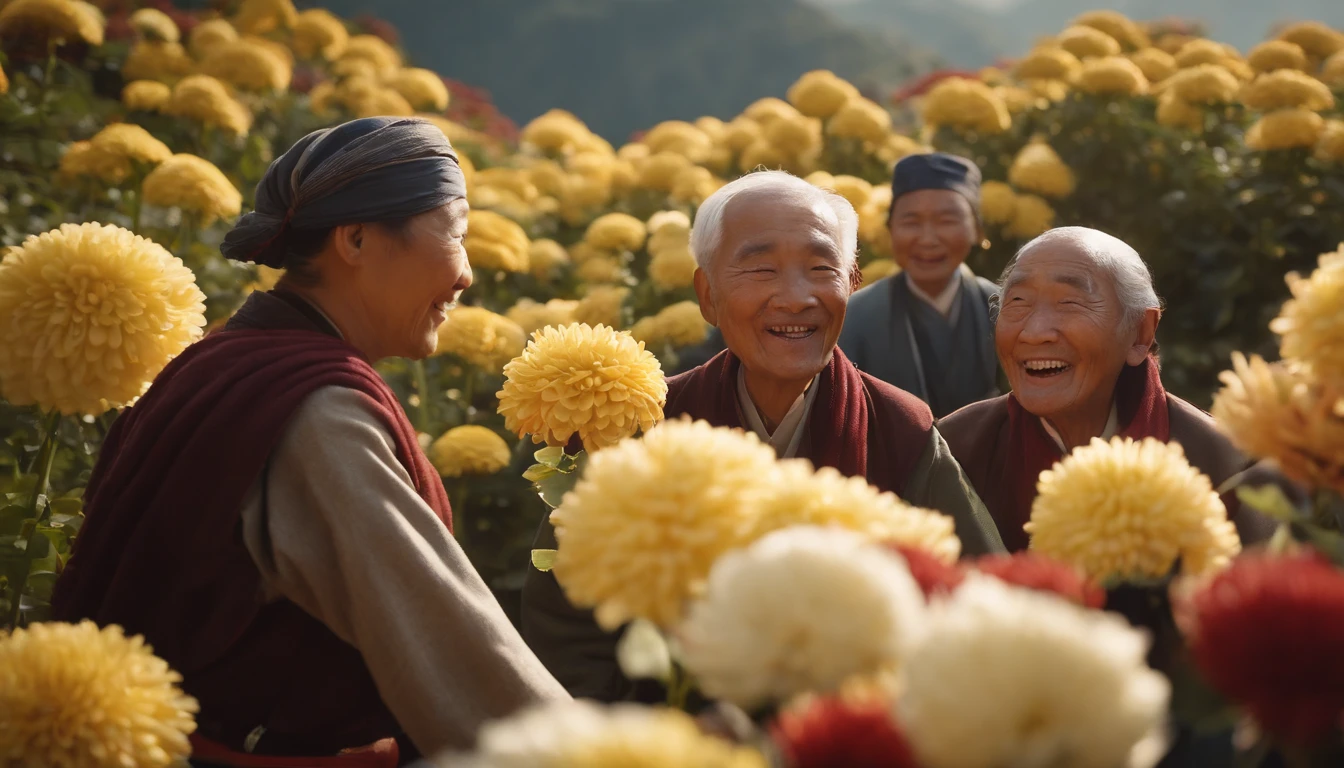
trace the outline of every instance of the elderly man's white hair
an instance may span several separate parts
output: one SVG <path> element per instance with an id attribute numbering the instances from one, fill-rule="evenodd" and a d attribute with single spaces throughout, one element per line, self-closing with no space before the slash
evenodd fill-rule
<path id="1" fill-rule="evenodd" d="M 1023 255 L 1038 247 L 1065 245 L 1075 249 L 1087 257 L 1111 278 L 1128 323 L 1137 324 L 1149 308 L 1161 309 L 1162 305 L 1154 287 L 1151 272 L 1137 251 L 1122 240 L 1099 230 L 1077 226 L 1069 226 L 1052 229 L 1035 238 L 1020 248 L 1007 265 L 1000 279 L 1000 294 L 1013 284 L 1013 273 Z"/>
<path id="2" fill-rule="evenodd" d="M 838 223 L 834 238 L 842 259 L 841 267 L 854 268 L 857 257 L 859 216 L 848 200 L 833 191 L 823 189 L 784 171 L 757 171 L 741 177 L 727 184 L 715 192 L 702 203 L 696 214 L 690 238 L 690 247 L 699 268 L 707 270 L 721 242 L 726 209 L 735 198 L 746 193 L 768 193 L 799 194 L 814 202 L 821 202 L 833 211 Z"/>

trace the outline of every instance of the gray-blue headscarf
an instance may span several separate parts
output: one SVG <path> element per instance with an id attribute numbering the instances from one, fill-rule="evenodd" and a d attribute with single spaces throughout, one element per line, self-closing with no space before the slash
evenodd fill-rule
<path id="1" fill-rule="evenodd" d="M 465 178 L 459 166 L 456 153 L 440 129 L 425 121 L 411 118 L 378 117 L 359 119 L 307 135 L 271 164 L 257 187 L 255 210 L 242 216 L 225 238 L 220 248 L 226 258 L 282 268 L 286 252 L 285 233 L 295 230 L 321 230 L 344 224 L 397 220 L 425 212 L 466 196 Z"/>

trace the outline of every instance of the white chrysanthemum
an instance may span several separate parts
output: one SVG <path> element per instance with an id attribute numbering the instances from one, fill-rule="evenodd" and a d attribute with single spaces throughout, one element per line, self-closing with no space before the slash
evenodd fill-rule
<path id="1" fill-rule="evenodd" d="M 1067 766 L 1071 768 L 1112 768 L 1131 765 L 1130 757 L 1151 750 L 1153 739 L 1160 738 L 1170 694 L 1169 681 L 1146 665 L 1147 638 L 1117 615 L 1085 609 L 1053 595 L 1009 586 L 993 578 L 970 577 L 948 600 L 936 602 L 929 611 L 923 641 L 906 657 L 906 688 L 896 708 L 924 768 L 998 768 L 1002 766 Z"/>
<path id="2" fill-rule="evenodd" d="M 901 558 L 856 533 L 840 529 L 802 526 L 772 533 L 746 549 L 725 554 L 711 570 L 704 597 L 692 604 L 679 633 L 682 659 L 706 694 L 749 708 L 769 702 L 780 702 L 801 693 L 833 691 L 850 678 L 898 668 L 917 637 L 925 609 L 923 595 Z"/>

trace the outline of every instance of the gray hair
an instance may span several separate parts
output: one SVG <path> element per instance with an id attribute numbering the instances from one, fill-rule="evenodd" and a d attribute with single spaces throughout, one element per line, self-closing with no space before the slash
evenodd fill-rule
<path id="1" fill-rule="evenodd" d="M 841 254 L 842 266 L 853 269 L 857 261 L 859 217 L 849 201 L 834 191 L 821 188 L 784 171 L 766 170 L 747 174 L 727 184 L 708 197 L 697 210 L 690 238 L 690 247 L 700 269 L 707 269 L 721 242 L 726 209 L 737 196 L 758 191 L 793 192 L 802 194 L 813 202 L 823 202 L 837 218 L 836 245 Z"/>
<path id="2" fill-rule="evenodd" d="M 1085 255 L 1110 278 L 1123 309 L 1126 323 L 1136 326 L 1148 309 L 1162 309 L 1162 303 L 1155 290 L 1150 270 L 1137 251 L 1122 240 L 1099 230 L 1085 227 L 1069 226 L 1049 230 L 1021 247 L 1006 266 L 999 280 L 999 291 L 992 306 L 995 316 L 999 307 L 999 298 L 1013 283 L 1013 274 L 1022 256 L 1036 247 L 1050 245 L 1065 245 L 1073 248 Z"/>

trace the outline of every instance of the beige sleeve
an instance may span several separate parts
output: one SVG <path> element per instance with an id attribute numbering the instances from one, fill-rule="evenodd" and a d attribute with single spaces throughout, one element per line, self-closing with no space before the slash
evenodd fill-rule
<path id="1" fill-rule="evenodd" d="M 360 651 L 388 708 L 424 755 L 472 745 L 479 725 L 536 702 L 569 697 L 524 643 L 456 541 L 414 489 L 408 474 L 395 455 L 395 444 L 387 430 L 355 391 L 332 386 L 318 390 L 301 405 L 272 455 L 266 478 L 258 483 L 243 510 L 244 538 L 270 593 L 290 599 Z M 260 482 L 266 482 L 267 504 L 261 504 Z"/>

